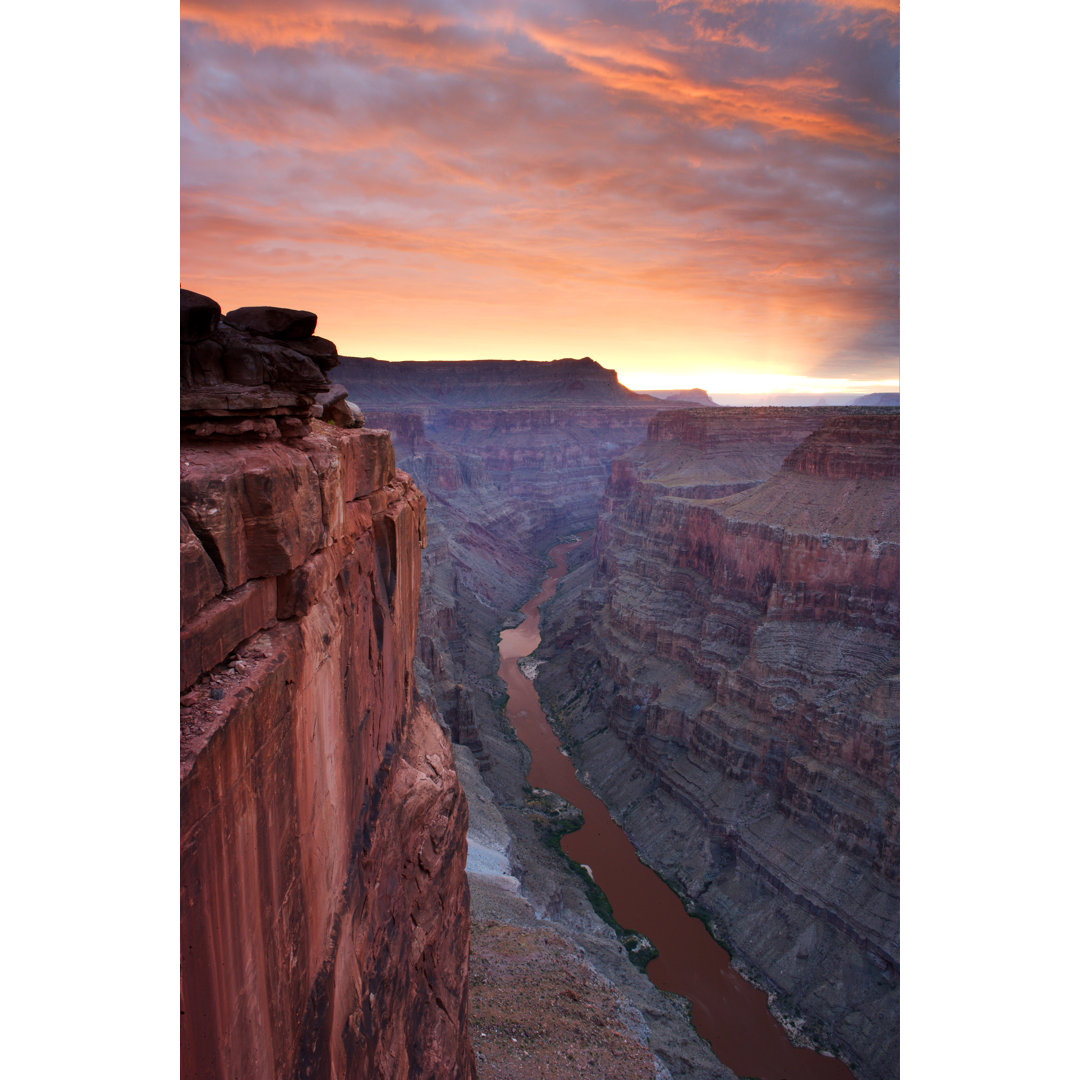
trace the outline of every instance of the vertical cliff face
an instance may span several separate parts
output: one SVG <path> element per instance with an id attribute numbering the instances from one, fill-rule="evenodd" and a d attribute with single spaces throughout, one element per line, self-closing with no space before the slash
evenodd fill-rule
<path id="1" fill-rule="evenodd" d="M 657 417 L 645 444 L 615 462 L 599 520 L 592 561 L 571 575 L 546 614 L 539 685 L 588 779 L 618 815 L 642 854 L 710 915 L 714 929 L 826 1046 L 837 1047 L 865 1077 L 895 1077 L 898 1065 L 898 940 L 899 418 L 896 414 L 766 409 L 699 411 Z"/>
<path id="2" fill-rule="evenodd" d="M 181 600 L 181 1058 L 184 1077 L 473 1077 L 474 1067 L 467 1033 L 469 920 L 465 872 L 467 811 L 446 736 L 411 680 L 420 594 L 420 553 L 426 534 L 425 500 L 408 475 L 397 470 L 389 432 L 365 429 L 325 378 L 336 351 L 312 335 L 314 315 L 277 309 L 245 309 L 221 319 L 214 302 L 189 294 L 182 303 Z M 323 409 L 351 428 L 319 421 Z"/>

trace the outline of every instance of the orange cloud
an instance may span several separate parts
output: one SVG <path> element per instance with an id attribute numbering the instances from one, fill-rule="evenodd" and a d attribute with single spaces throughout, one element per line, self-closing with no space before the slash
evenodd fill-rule
<path id="1" fill-rule="evenodd" d="M 256 47 L 294 47 L 322 42 L 342 43 L 359 30 L 384 29 L 412 29 L 428 32 L 459 23 L 456 18 L 431 11 L 418 11 L 405 4 L 352 2 L 323 2 L 299 5 L 291 0 L 270 0 L 266 3 L 222 0 L 181 0 L 181 18 L 210 26 L 221 39 Z"/>
<path id="2" fill-rule="evenodd" d="M 183 0 L 182 155 L 182 279 L 229 307 L 258 302 L 310 307 L 342 350 L 405 359 L 508 355 L 534 359 L 589 353 L 626 372 L 665 356 L 668 364 L 733 363 L 886 378 L 896 370 L 897 199 L 894 11 L 881 4 L 785 4 L 781 22 L 771 1 L 611 5 L 618 22 L 581 18 L 577 7 L 558 0 L 456 4 L 449 0 L 290 3 L 286 0 Z"/>
<path id="3" fill-rule="evenodd" d="M 823 77 L 803 74 L 753 80 L 737 79 L 727 85 L 702 82 L 682 73 L 671 63 L 634 49 L 612 45 L 604 48 L 582 43 L 574 38 L 532 27 L 529 34 L 547 49 L 563 58 L 571 67 L 613 91 L 641 95 L 668 106 L 693 110 L 700 122 L 716 126 L 745 123 L 886 153 L 896 151 L 895 141 L 866 125 L 856 123 L 816 98 L 836 88 L 835 82 Z"/>

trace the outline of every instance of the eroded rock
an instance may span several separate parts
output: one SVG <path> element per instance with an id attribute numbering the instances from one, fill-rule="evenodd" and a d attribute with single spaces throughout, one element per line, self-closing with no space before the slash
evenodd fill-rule
<path id="1" fill-rule="evenodd" d="M 302 438 L 310 429 L 310 420 L 325 413 L 319 399 L 331 390 L 325 372 L 339 363 L 334 342 L 312 335 L 316 322 L 315 313 L 275 307 L 239 307 L 221 319 L 219 305 L 209 297 L 181 289 L 180 403 L 182 435 L 203 439 L 226 437 L 254 439 Z M 358 407 L 333 392 L 325 416 L 346 429 L 363 426 L 363 416 Z"/>
<path id="2" fill-rule="evenodd" d="M 310 338 L 314 333 L 317 321 L 317 314 L 308 311 L 269 306 L 248 306 L 231 310 L 225 316 L 225 320 L 236 328 L 256 334 L 281 340 L 299 340 Z"/>
<path id="3" fill-rule="evenodd" d="M 211 298 L 189 290 L 180 289 L 180 340 L 182 344 L 191 344 L 199 342 L 208 337 L 217 329 L 221 312 L 220 305 Z"/>

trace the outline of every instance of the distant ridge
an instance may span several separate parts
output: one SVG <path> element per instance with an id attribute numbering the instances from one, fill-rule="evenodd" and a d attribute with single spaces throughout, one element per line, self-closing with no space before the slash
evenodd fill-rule
<path id="1" fill-rule="evenodd" d="M 557 359 L 549 362 L 490 359 L 466 361 L 411 361 L 397 362 L 342 356 L 334 376 L 348 388 L 351 397 L 365 406 L 417 405 L 494 406 L 559 403 L 622 404 L 640 403 L 640 396 L 619 383 L 617 374 L 589 357 Z"/>
<path id="2" fill-rule="evenodd" d="M 855 399 L 852 404 L 863 406 L 893 407 L 900 408 L 900 396 L 899 392 L 880 392 L 861 396 Z"/>
<path id="3" fill-rule="evenodd" d="M 680 389 L 675 390 L 669 389 L 641 391 L 642 394 L 668 400 L 684 400 L 697 405 L 705 405 L 712 406 L 716 404 L 704 389 L 698 388 Z"/>

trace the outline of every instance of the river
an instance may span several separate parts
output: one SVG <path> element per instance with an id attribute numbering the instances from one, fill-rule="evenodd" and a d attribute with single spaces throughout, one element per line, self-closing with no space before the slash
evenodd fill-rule
<path id="1" fill-rule="evenodd" d="M 519 671 L 518 660 L 533 653 L 540 643 L 539 607 L 552 596 L 567 567 L 567 554 L 579 541 L 555 545 L 548 554 L 554 563 L 537 594 L 521 608 L 525 620 L 500 634 L 500 674 L 508 688 L 507 717 L 533 757 L 528 781 L 533 787 L 553 791 L 582 811 L 584 827 L 562 838 L 563 848 L 572 859 L 588 866 L 597 884 L 603 889 L 621 926 L 647 936 L 659 953 L 645 970 L 656 987 L 689 998 L 695 1030 L 710 1043 L 718 1059 L 740 1075 L 769 1080 L 853 1080 L 851 1072 L 837 1059 L 792 1045 L 782 1027 L 768 1010 L 765 993 L 751 985 L 731 967 L 729 954 L 716 943 L 700 920 L 689 916 L 676 894 L 640 860 L 626 835 L 613 821 L 604 804 L 579 781 L 546 718 L 532 683 Z"/>

